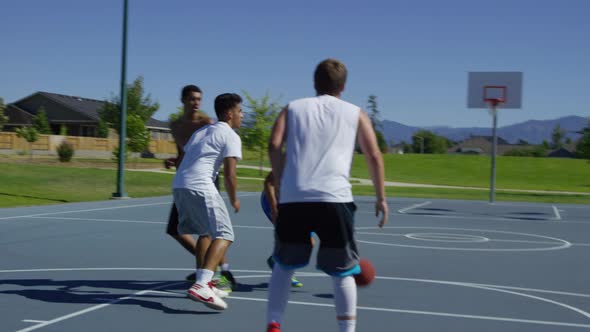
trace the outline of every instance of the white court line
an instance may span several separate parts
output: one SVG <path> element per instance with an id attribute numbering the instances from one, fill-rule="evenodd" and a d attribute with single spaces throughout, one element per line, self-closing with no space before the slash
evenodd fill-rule
<path id="1" fill-rule="evenodd" d="M 411 205 L 411 206 L 404 208 L 398 210 L 397 212 L 404 214 L 406 212 L 416 208 L 421 207 L 428 205 L 432 203 L 431 201 L 427 201 L 427 202 L 420 203 Z"/>
<path id="2" fill-rule="evenodd" d="M 590 328 L 590 324 L 581 324 L 561 322 L 536 320 L 523 319 L 495 316 L 469 315 L 440 312 L 412 310 L 396 309 L 375 307 L 357 306 L 358 311 L 359 310 L 399 313 L 412 314 L 438 316 L 458 318 L 462 318 L 486 320 L 533 324 L 559 326 L 579 327 Z M 288 301 L 289 304 L 334 308 L 333 304 L 297 301 Z M 239 297 L 231 295 L 227 299 L 250 301 L 257 302 L 268 302 L 268 300 L 263 298 L 259 298 Z M 151 293 L 170 294 L 178 294 L 173 292 L 157 291 L 147 291 Z"/>
<path id="3" fill-rule="evenodd" d="M 97 211 L 108 210 L 128 208 L 149 206 L 164 205 L 166 204 L 171 205 L 170 201 L 165 202 L 161 202 L 144 204 L 129 205 L 112 207 L 98 208 L 91 209 L 75 210 L 64 211 L 44 213 L 35 214 L 29 215 L 25 215 L 5 217 L 0 217 L 0 220 L 16 219 L 21 218 L 25 218 L 41 216 L 49 215 L 62 214 L 67 214 L 81 212 L 86 212 Z"/>
<path id="4" fill-rule="evenodd" d="M 42 213 L 29 215 L 25 215 L 4 217 L 0 217 L 0 220 L 4 220 L 13 219 L 33 217 L 50 215 L 61 214 L 65 214 L 81 212 L 86 212 L 108 210 L 137 207 L 152 206 L 161 205 L 172 204 L 172 200 L 164 202 L 160 202 L 141 204 L 130 205 L 111 207 L 100 208 L 77 210 L 62 211 L 56 212 Z M 251 196 L 260 195 L 257 193 L 239 193 L 237 197 L 247 197 Z M 224 199 L 228 199 L 225 196 Z"/>
<path id="5" fill-rule="evenodd" d="M 466 216 L 457 215 L 455 216 L 448 215 L 422 214 L 411 214 L 401 213 L 404 217 L 427 218 L 457 219 L 475 220 L 494 221 L 513 221 L 517 220 L 519 222 L 532 222 L 543 223 L 552 222 L 553 220 L 549 219 L 533 220 L 529 219 L 525 219 L 502 217 L 488 217 Z M 590 224 L 590 221 L 570 220 L 562 220 L 563 223 L 578 224 Z M 359 211 L 356 213 L 370 214 L 374 214 L 374 212 L 366 211 Z M 394 212 L 389 215 L 395 216 Z"/>
<path id="6" fill-rule="evenodd" d="M 53 319 L 27 328 L 16 331 L 17 332 L 27 332 L 31 331 L 69 319 L 78 316 L 97 310 L 101 309 L 108 306 L 130 299 L 137 297 L 149 292 L 149 291 L 171 286 L 178 284 L 183 284 L 186 282 L 176 282 L 168 284 L 159 286 L 153 289 L 148 289 L 136 292 L 127 296 L 116 299 L 108 303 L 98 305 L 81 310 L 62 316 Z"/>
<path id="7" fill-rule="evenodd" d="M 63 217 L 45 217 L 39 216 L 41 217 L 28 217 L 34 219 L 49 219 L 54 220 L 77 221 L 93 221 L 104 222 L 127 223 L 134 223 L 155 224 L 167 224 L 167 222 L 148 221 L 138 220 L 114 219 L 109 219 L 87 218 Z M 233 228 L 240 228 L 263 229 L 274 229 L 273 226 L 264 226 L 242 225 L 233 225 Z"/>
<path id="8" fill-rule="evenodd" d="M 64 217 L 48 217 L 39 216 L 35 217 L 30 217 L 28 218 L 35 219 L 50 219 L 55 220 L 78 221 L 96 221 L 105 222 L 128 223 L 135 223 L 156 224 L 167 224 L 167 222 L 146 221 L 138 220 L 133 220 L 113 219 L 109 219 L 87 218 Z"/>
<path id="9" fill-rule="evenodd" d="M 47 321 L 37 320 L 24 319 L 25 320 L 21 320 L 24 322 L 29 323 L 44 323 Z"/>
<path id="10" fill-rule="evenodd" d="M 559 212 L 559 211 L 556 206 L 552 206 L 555 216 L 555 220 L 561 220 L 561 216 Z"/>

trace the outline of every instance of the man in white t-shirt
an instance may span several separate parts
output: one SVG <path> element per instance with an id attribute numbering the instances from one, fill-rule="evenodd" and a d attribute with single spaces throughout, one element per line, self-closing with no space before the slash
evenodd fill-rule
<path id="1" fill-rule="evenodd" d="M 375 190 L 376 198 L 375 209 L 376 215 L 383 214 L 378 226 L 382 228 L 389 218 L 384 186 L 384 168 L 383 161 L 369 117 L 357 106 L 340 99 L 346 81 L 347 71 L 343 63 L 334 59 L 326 59 L 317 66 L 314 75 L 315 97 L 300 99 L 290 102 L 280 113 L 273 127 L 269 147 L 269 154 L 274 175 L 275 187 L 279 194 L 278 216 L 275 226 L 275 246 L 273 256 L 275 263 L 270 281 L 267 309 L 267 332 L 280 332 L 283 314 L 288 301 L 291 278 L 295 269 L 307 265 L 312 251 L 309 233 L 315 232 L 320 239 L 317 261 L 317 267 L 332 277 L 337 320 L 340 332 L 354 332 L 356 325 L 356 285 L 353 275 L 360 273 L 359 256 L 354 236 L 354 213 L 356 209 L 353 199 L 349 178 L 355 143 L 358 143 L 365 157 Z M 282 163 L 282 151 L 285 147 L 286 160 Z"/>
<path id="2" fill-rule="evenodd" d="M 230 218 L 225 203 L 214 183 L 222 163 L 224 168 L 224 184 L 232 206 L 237 214 L 240 208 L 240 202 L 236 193 L 236 163 L 242 156 L 240 138 L 233 129 L 240 128 L 243 116 L 241 107 L 242 98 L 236 94 L 227 93 L 215 97 L 215 111 L 219 121 L 214 124 L 208 125 L 195 132 L 184 147 L 184 158 L 177 171 L 173 181 L 173 189 L 174 201 L 178 209 L 179 221 L 178 230 L 180 234 L 197 234 L 200 238 L 209 237 L 212 243 L 206 248 L 197 245 L 195 256 L 205 258 L 201 269 L 197 267 L 195 284 L 188 290 L 188 296 L 193 300 L 204 303 L 208 307 L 218 310 L 227 309 L 227 304 L 220 298 L 227 296 L 227 293 L 216 288 L 211 282 L 215 269 L 234 239 L 234 234 Z"/>

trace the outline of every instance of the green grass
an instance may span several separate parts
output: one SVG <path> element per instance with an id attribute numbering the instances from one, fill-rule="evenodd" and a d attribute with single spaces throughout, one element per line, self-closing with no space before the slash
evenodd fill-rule
<path id="1" fill-rule="evenodd" d="M 109 199 L 115 189 L 116 173 L 113 169 L 79 168 L 57 163 L 51 165 L 22 162 L 7 161 L 0 158 L 0 207 L 5 207 L 102 200 Z M 519 201 L 590 204 L 590 196 L 506 192 L 501 189 L 524 189 L 580 192 L 585 193 L 590 192 L 590 165 L 586 160 L 514 157 L 498 157 L 498 167 L 497 192 L 496 197 L 498 201 Z M 488 188 L 489 184 L 489 158 L 481 156 L 435 155 L 417 155 L 385 155 L 386 178 L 390 181 Z M 127 171 L 126 176 L 126 192 L 132 197 L 145 197 L 171 194 L 172 174 L 137 172 Z M 388 196 L 487 200 L 489 193 L 485 190 L 391 187 L 387 187 Z M 262 189 L 262 180 L 268 172 L 264 170 L 260 176 L 258 169 L 238 168 L 238 177 L 260 178 L 260 180 L 238 179 L 238 190 L 257 192 Z M 352 177 L 369 178 L 363 156 L 358 154 L 353 160 Z M 374 195 L 372 186 L 361 186 L 353 184 L 353 194 L 358 195 Z M 80 159 L 99 167 L 109 160 Z M 251 165 L 259 165 L 251 153 L 245 153 Z M 161 164 L 160 159 L 145 161 L 154 165 Z"/>
<path id="2" fill-rule="evenodd" d="M 76 202 L 105 200 L 109 199 L 116 188 L 116 171 L 112 170 L 88 168 L 77 168 L 58 166 L 17 164 L 0 164 L 0 207 L 8 207 L 52 204 L 68 202 Z M 144 197 L 166 195 L 171 194 L 171 185 L 173 174 L 126 171 L 125 176 L 126 181 L 125 190 L 130 197 Z M 245 180 L 241 179 L 238 183 L 240 191 L 251 191 L 256 192 L 262 190 L 262 180 Z M 252 177 L 259 171 L 246 169 L 243 176 Z"/>
<path id="3" fill-rule="evenodd" d="M 386 168 L 386 179 L 390 181 L 474 187 L 489 187 L 490 175 L 490 158 L 485 156 L 455 155 L 427 155 L 413 154 L 399 155 L 390 154 L 383 156 Z M 497 157 L 497 176 L 496 187 L 506 189 L 517 189 L 586 192 L 590 192 L 590 164 L 587 160 L 558 158 L 502 157 Z M 351 177 L 369 178 L 363 155 L 356 155 L 354 159 L 351 173 Z"/>

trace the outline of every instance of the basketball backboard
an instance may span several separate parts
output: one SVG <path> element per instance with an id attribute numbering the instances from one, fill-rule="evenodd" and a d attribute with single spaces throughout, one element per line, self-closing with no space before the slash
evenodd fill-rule
<path id="1" fill-rule="evenodd" d="M 499 101 L 498 107 L 505 109 L 519 109 L 522 105 L 522 84 L 523 72 L 468 72 L 468 89 L 467 108 L 490 108 L 489 100 L 493 99 Z"/>

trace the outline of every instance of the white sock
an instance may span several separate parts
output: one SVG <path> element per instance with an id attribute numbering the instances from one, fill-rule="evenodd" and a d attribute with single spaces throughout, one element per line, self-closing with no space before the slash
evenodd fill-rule
<path id="1" fill-rule="evenodd" d="M 334 290 L 334 298 L 337 316 L 339 317 L 343 316 L 356 317 L 357 293 L 357 288 L 353 276 L 348 276 L 346 277 L 332 277 Z M 351 320 L 338 320 L 339 330 L 341 332 L 354 332 L 356 325 L 356 318 Z"/>
<path id="2" fill-rule="evenodd" d="M 338 320 L 339 332 L 355 332 L 356 324 L 356 320 Z"/>
<path id="3" fill-rule="evenodd" d="M 291 278 L 294 274 L 294 270 L 285 270 L 280 267 L 279 264 L 275 264 L 272 273 L 269 283 L 268 293 L 267 316 L 267 323 L 276 322 L 281 324 L 283 315 L 288 301 L 291 285 Z"/>
<path id="4" fill-rule="evenodd" d="M 211 281 L 214 274 L 214 271 L 203 269 L 197 269 L 196 283 L 203 285 L 207 285 Z"/>
<path id="5" fill-rule="evenodd" d="M 229 271 L 229 263 L 225 263 L 221 265 L 221 271 Z"/>

